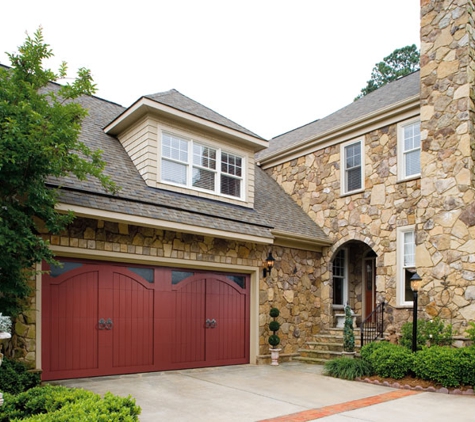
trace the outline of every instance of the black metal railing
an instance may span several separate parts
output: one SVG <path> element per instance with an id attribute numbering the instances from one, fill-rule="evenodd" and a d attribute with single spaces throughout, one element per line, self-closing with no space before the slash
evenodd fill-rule
<path id="1" fill-rule="evenodd" d="M 384 332 L 384 313 L 386 304 L 383 300 L 375 309 L 361 324 L 360 328 L 361 332 L 361 347 L 365 346 L 364 345 L 377 340 L 383 338 Z"/>

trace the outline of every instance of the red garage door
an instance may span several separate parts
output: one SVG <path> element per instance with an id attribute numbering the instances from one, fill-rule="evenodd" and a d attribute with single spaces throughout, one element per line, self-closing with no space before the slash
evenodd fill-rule
<path id="1" fill-rule="evenodd" d="M 130 373 L 185 368 L 249 363 L 249 278 L 244 275 L 224 275 L 160 268 L 137 267 L 74 261 L 65 261 L 62 268 L 52 268 L 50 274 L 43 277 L 42 329 L 43 333 L 42 363 L 44 380 Z"/>

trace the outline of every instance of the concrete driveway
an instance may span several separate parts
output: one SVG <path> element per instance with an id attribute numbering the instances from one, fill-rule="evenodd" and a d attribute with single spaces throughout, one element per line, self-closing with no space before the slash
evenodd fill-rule
<path id="1" fill-rule="evenodd" d="M 263 365 L 245 365 L 174 371 L 60 381 L 55 384 L 82 388 L 101 394 L 109 391 L 120 396 L 132 395 L 143 410 L 139 420 L 145 422 L 168 421 L 244 422 L 249 421 L 306 421 L 321 420 L 329 422 L 380 421 L 386 422 L 417 421 L 444 422 L 448 421 L 473 422 L 475 411 L 475 396 L 466 396 L 401 390 L 359 382 L 353 382 L 322 376 L 322 366 L 291 362 L 277 366 Z"/>

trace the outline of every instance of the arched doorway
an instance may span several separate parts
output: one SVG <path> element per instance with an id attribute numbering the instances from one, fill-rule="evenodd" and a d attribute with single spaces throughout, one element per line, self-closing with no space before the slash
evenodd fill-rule
<path id="1" fill-rule="evenodd" d="M 345 305 L 349 304 L 356 316 L 356 321 L 357 325 L 372 313 L 376 306 L 376 262 L 377 254 L 366 243 L 354 240 L 343 243 L 334 253 L 332 259 L 332 304 L 335 326 L 339 326 L 341 317 L 344 312 Z"/>

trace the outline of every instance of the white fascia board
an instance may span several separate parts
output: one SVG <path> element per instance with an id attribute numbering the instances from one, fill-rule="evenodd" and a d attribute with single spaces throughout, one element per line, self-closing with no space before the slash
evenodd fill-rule
<path id="1" fill-rule="evenodd" d="M 289 161 L 315 151 L 316 148 L 322 148 L 361 136 L 384 125 L 393 124 L 411 117 L 415 117 L 420 114 L 420 96 L 416 95 L 405 100 L 361 117 L 329 130 L 315 137 L 310 137 L 301 141 L 297 146 L 292 146 L 286 149 L 280 150 L 271 155 L 259 160 L 258 163 L 264 170 Z"/>
<path id="2" fill-rule="evenodd" d="M 157 219 L 153 218 L 120 213 L 74 205 L 58 203 L 55 208 L 60 212 L 67 212 L 72 211 L 76 216 L 111 221 L 119 223 L 128 224 L 164 230 L 169 230 L 186 233 L 221 238 L 238 241 L 249 242 L 259 244 L 274 244 L 273 238 L 250 235 L 232 232 L 216 229 Z"/>
<path id="3" fill-rule="evenodd" d="M 142 97 L 104 128 L 105 133 L 116 136 L 122 132 L 141 117 L 147 114 L 160 115 L 179 121 L 183 124 L 196 127 L 210 131 L 238 143 L 252 148 L 255 153 L 268 147 L 268 140 L 253 136 L 188 113 L 160 103 L 148 98 Z"/>

